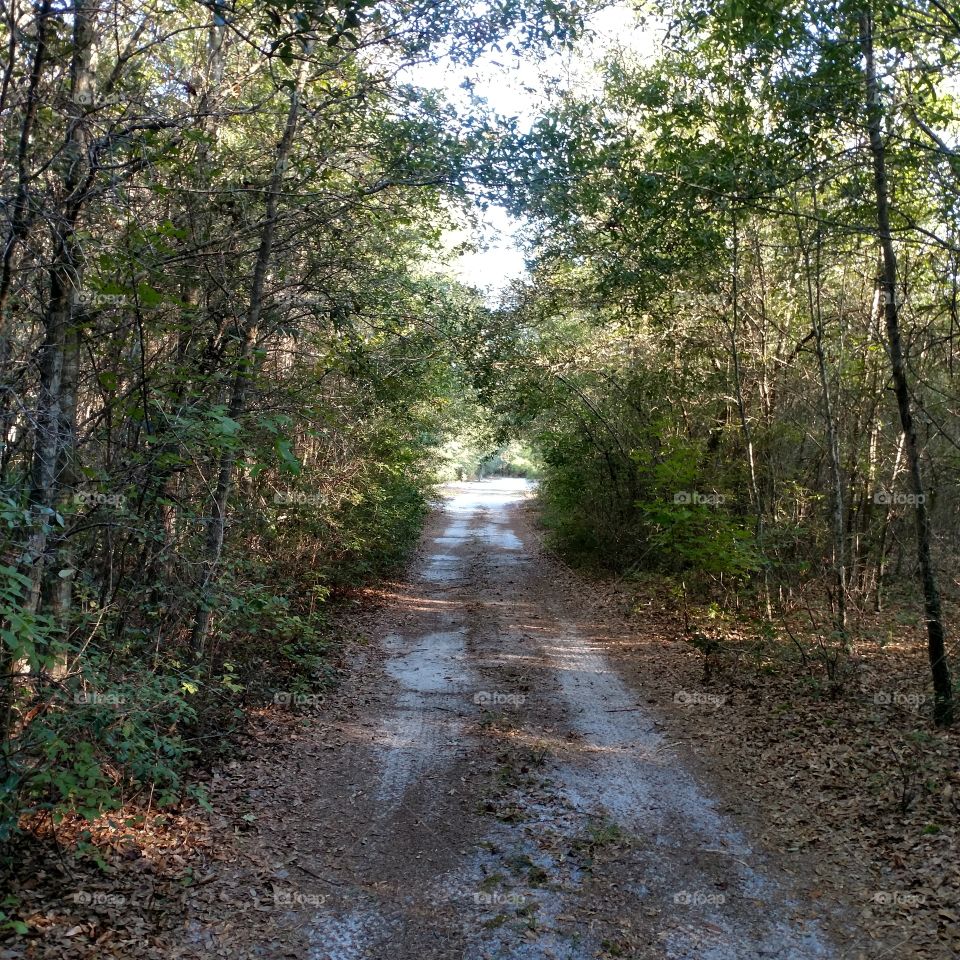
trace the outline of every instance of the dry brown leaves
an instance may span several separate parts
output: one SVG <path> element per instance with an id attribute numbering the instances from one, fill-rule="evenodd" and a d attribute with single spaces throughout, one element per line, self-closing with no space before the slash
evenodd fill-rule
<path id="1" fill-rule="evenodd" d="M 861 617 L 853 656 L 833 671 L 811 655 L 817 649 L 799 617 L 790 630 L 809 654 L 805 664 L 794 641 L 782 630 L 762 640 L 748 622 L 720 618 L 705 605 L 682 612 L 674 591 L 662 583 L 614 583 L 566 571 L 569 587 L 595 606 L 598 637 L 650 707 L 664 716 L 666 734 L 726 803 L 726 810 L 747 823 L 772 853 L 805 880 L 808 895 L 853 907 L 870 942 L 857 947 L 870 958 L 956 958 L 960 953 L 960 731 L 933 728 L 925 639 L 919 626 L 906 627 L 895 615 Z M 710 676 L 705 679 L 705 654 L 689 640 L 697 632 L 720 639 L 720 652 L 711 654 Z"/>

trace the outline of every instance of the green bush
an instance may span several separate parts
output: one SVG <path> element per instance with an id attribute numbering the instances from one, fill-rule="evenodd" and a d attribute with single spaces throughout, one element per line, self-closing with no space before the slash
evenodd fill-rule
<path id="1" fill-rule="evenodd" d="M 56 822 L 71 813 L 91 818 L 106 810 L 116 808 L 149 786 L 158 805 L 176 802 L 180 797 L 184 774 L 196 750 L 187 743 L 185 732 L 194 716 L 182 674 L 139 673 L 120 680 L 103 657 L 87 649 L 83 676 L 75 675 L 58 682 L 47 673 L 25 678 L 22 687 L 28 702 L 21 704 L 30 720 L 20 723 L 5 744 L 0 781 L 0 839 L 8 840 L 19 817 L 46 814 Z"/>

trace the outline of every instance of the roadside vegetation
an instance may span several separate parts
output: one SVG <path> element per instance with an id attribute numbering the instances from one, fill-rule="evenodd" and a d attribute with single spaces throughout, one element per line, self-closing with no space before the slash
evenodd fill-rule
<path id="1" fill-rule="evenodd" d="M 443 237 L 469 203 L 468 168 L 484 161 L 482 110 L 474 130 L 438 95 L 406 83 L 398 71 L 434 56 L 465 64 L 508 32 L 517 46 L 561 44 L 578 16 L 550 3 L 480 12 L 468 4 L 342 2 L 323 9 L 286 4 L 50 3 L 4 5 L 0 89 L 4 158 L 4 251 L 0 268 L 0 509 L 3 517 L 0 844 L 20 832 L 137 803 L 163 808 L 183 799 L 192 765 L 210 762 L 244 723 L 244 708 L 270 702 L 278 690 L 309 695 L 330 681 L 330 601 L 401 562 L 415 542 L 436 483 L 444 478 L 443 444 L 462 428 L 472 348 L 482 337 L 484 310 L 478 293 L 449 277 Z M 477 470 L 504 444 L 469 449 Z"/>
<path id="2" fill-rule="evenodd" d="M 960 521 L 960 16 L 942 2 L 658 0 L 633 12 L 650 50 L 609 45 L 584 84 L 553 85 L 529 127 L 476 101 L 468 113 L 406 78 L 417 64 L 443 60 L 465 69 L 484 52 L 531 59 L 578 50 L 593 7 L 540 0 L 479 5 L 453 0 L 213 3 L 21 0 L 0 6 L 0 229 L 0 650 L 0 840 L 7 868 L 32 844 L 63 839 L 97 863 L 104 814 L 167 810 L 172 820 L 208 802 L 200 774 L 222 762 L 257 710 L 316 702 L 344 669 L 337 604 L 407 559 L 440 483 L 500 476 L 537 479 L 542 521 L 558 554 L 622 585 L 637 619 L 666 611 L 677 669 L 713 696 L 752 694 L 765 717 L 783 717 L 821 753 L 836 738 L 852 753 L 844 789 L 878 776 L 868 805 L 938 868 L 939 887 L 958 890 L 956 736 Z M 523 222 L 530 270 L 496 305 L 453 275 L 447 237 L 476 204 L 500 203 Z M 13 901 L 0 906 L 7 932 L 29 932 Z M 773 731 L 743 726 L 743 740 L 768 751 Z M 901 871 L 904 851 L 870 840 Z"/>
<path id="3" fill-rule="evenodd" d="M 543 509 L 558 548 L 626 575 L 656 572 L 672 579 L 680 595 L 716 601 L 723 610 L 748 608 L 789 644 L 786 622 L 795 613 L 806 621 L 801 653 L 840 675 L 858 639 L 883 643 L 866 622 L 886 608 L 927 651 L 930 683 L 922 692 L 930 719 L 945 727 L 955 718 L 950 615 L 957 605 L 960 514 L 957 355 L 957 138 L 958 22 L 939 5 L 770 5 L 721 3 L 668 5 L 647 23 L 663 42 L 654 59 L 616 50 L 598 67 L 600 83 L 567 91 L 532 129 L 512 142 L 522 162 L 510 190 L 514 209 L 531 221 L 532 276 L 515 287 L 499 315 L 489 402 L 505 426 L 522 430 L 543 457 Z"/>

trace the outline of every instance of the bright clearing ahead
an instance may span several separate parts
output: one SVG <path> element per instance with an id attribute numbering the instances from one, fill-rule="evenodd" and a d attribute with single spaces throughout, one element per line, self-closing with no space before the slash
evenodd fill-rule
<path id="1" fill-rule="evenodd" d="M 593 15 L 588 33 L 572 53 L 555 53 L 545 57 L 521 57 L 509 51 L 487 54 L 471 67 L 459 66 L 443 59 L 426 62 L 403 71 L 403 78 L 418 86 L 442 90 L 446 98 L 465 114 L 480 109 L 516 119 L 521 129 L 528 129 L 557 95 L 568 89 L 600 89 L 603 61 L 612 53 L 639 61 L 654 58 L 662 35 L 662 26 L 650 18 L 642 26 L 630 4 L 618 3 Z M 500 206 L 475 210 L 476 222 L 448 235 L 449 248 L 470 247 L 451 262 L 458 279 L 483 290 L 491 301 L 496 301 L 511 281 L 526 275 L 523 236 L 524 222 L 513 217 Z"/>

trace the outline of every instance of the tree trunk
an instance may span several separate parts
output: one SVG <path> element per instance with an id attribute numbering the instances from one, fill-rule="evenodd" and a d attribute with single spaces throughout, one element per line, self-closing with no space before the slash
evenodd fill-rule
<path id="1" fill-rule="evenodd" d="M 750 497 L 755 515 L 755 534 L 757 546 L 762 555 L 764 547 L 764 509 L 757 476 L 752 434 L 743 394 L 742 373 L 738 338 L 741 313 L 740 305 L 739 256 L 740 247 L 738 218 L 735 209 L 732 214 L 732 293 L 731 297 L 732 321 L 728 327 L 734 372 L 736 404 L 746 452 L 750 487 Z M 773 618 L 769 584 L 769 570 L 764 558 L 762 562 L 765 607 L 768 620 Z"/>
<path id="2" fill-rule="evenodd" d="M 934 719 L 937 725 L 945 726 L 952 723 L 954 714 L 953 693 L 945 646 L 945 634 L 938 583 L 931 552 L 932 529 L 924 490 L 919 448 L 912 412 L 908 380 L 901 339 L 897 298 L 897 260 L 890 227 L 885 147 L 882 135 L 883 112 L 874 62 L 872 14 L 865 12 L 860 15 L 860 37 L 865 73 L 867 126 L 872 157 L 877 214 L 877 234 L 881 248 L 883 264 L 881 288 L 892 377 L 905 444 L 907 462 L 916 501 L 915 510 L 919 571 L 924 597 L 928 637 L 928 652 L 934 688 Z"/>
<path id="3" fill-rule="evenodd" d="M 264 283 L 271 258 L 280 198 L 285 173 L 297 129 L 300 106 L 300 94 L 306 70 L 305 60 L 301 62 L 296 81 L 292 86 L 284 131 L 276 150 L 275 166 L 267 189 L 264 221 L 255 262 L 248 307 L 240 331 L 240 345 L 230 394 L 228 417 L 239 422 L 245 414 L 248 389 L 252 376 L 262 308 Z M 191 641 L 193 649 L 198 656 L 202 656 L 209 624 L 212 601 L 212 592 L 218 571 L 224 540 L 228 506 L 236 460 L 236 450 L 228 445 L 220 458 L 216 487 L 208 508 L 204 555 L 204 571 Z"/>
<path id="4" fill-rule="evenodd" d="M 95 35 L 94 13 L 86 0 L 76 0 L 73 12 L 73 56 L 71 68 L 71 92 L 66 143 L 62 160 L 62 214 L 51 224 L 54 241 L 50 272 L 49 297 L 44 317 L 45 337 L 40 356 L 40 387 L 35 425 L 30 498 L 32 522 L 26 554 L 33 586 L 25 606 L 30 612 L 42 609 L 53 615 L 58 625 L 63 625 L 69 608 L 71 591 L 70 577 L 58 575 L 68 564 L 66 539 L 60 535 L 52 544 L 50 534 L 56 509 L 71 486 L 76 436 L 77 383 L 79 360 L 79 320 L 84 257 L 76 229 L 85 200 L 89 178 L 88 135 L 85 114 L 94 94 L 93 55 Z"/>
<path id="5" fill-rule="evenodd" d="M 847 627 L 847 594 L 848 590 L 847 541 L 844 517 L 844 491 L 839 439 L 825 353 L 823 319 L 821 301 L 821 241 L 816 192 L 813 193 L 814 219 L 818 223 L 815 243 L 816 265 L 811 264 L 810 252 L 800 219 L 796 199 L 794 205 L 797 211 L 796 224 L 804 266 L 808 306 L 814 340 L 824 421 L 827 433 L 832 490 L 831 505 L 833 536 L 833 551 L 832 565 L 837 594 L 836 613 L 836 628 L 845 651 L 851 653 Z"/>
<path id="6" fill-rule="evenodd" d="M 9 227 L 0 261 L 0 370 L 6 382 L 4 386 L 10 388 L 15 379 L 8 368 L 11 350 L 8 308 L 13 282 L 15 257 L 18 246 L 29 230 L 30 222 L 29 212 L 30 188 L 29 149 L 39 103 L 39 87 L 47 51 L 47 30 L 52 0 L 44 0 L 37 12 L 36 45 L 29 76 L 26 98 L 17 150 L 17 188 Z M 8 445 L 12 422 L 12 390 L 6 389 L 0 399 L 0 481 L 4 480 L 11 453 Z M 11 42 L 17 33 L 11 21 Z M 11 61 L 6 79 L 13 68 L 11 48 Z"/>
<path id="7" fill-rule="evenodd" d="M 71 66 L 71 89 L 60 185 L 62 193 L 60 213 L 51 224 L 53 240 L 49 274 L 49 292 L 44 314 L 45 335 L 39 358 L 40 380 L 33 439 L 33 456 L 30 475 L 29 520 L 23 532 L 24 546 L 20 567 L 31 583 L 21 605 L 26 613 L 46 613 L 61 632 L 67 629 L 72 593 L 71 545 L 62 531 L 54 536 L 57 511 L 71 488 L 76 437 L 77 384 L 79 364 L 79 333 L 77 329 L 83 271 L 83 253 L 76 231 L 89 180 L 88 136 L 85 113 L 93 98 L 93 56 L 95 33 L 92 11 L 85 0 L 76 0 L 73 11 L 73 54 Z M 4 689 L 3 705 L 5 732 L 11 728 L 15 700 L 14 679 L 26 674 L 28 667 L 5 656 L 0 669 L 9 682 Z M 56 673 L 64 662 L 62 650 L 51 666 Z M 41 651 L 50 665 L 51 651 Z"/>
<path id="8" fill-rule="evenodd" d="M 196 153 L 197 189 L 187 192 L 179 223 L 187 232 L 188 239 L 184 241 L 185 252 L 204 249 L 212 237 L 214 219 L 211 209 L 214 170 L 212 148 L 219 129 L 220 117 L 215 109 L 225 70 L 226 28 L 220 15 L 215 13 L 209 25 L 206 56 L 193 79 L 195 88 L 202 91 L 197 109 L 199 130 L 202 134 Z M 176 551 L 174 547 L 181 518 L 176 489 L 179 479 L 176 473 L 174 454 L 180 443 L 178 436 L 169 433 L 162 418 L 156 432 L 161 438 L 157 456 L 169 455 L 168 466 L 155 470 L 143 495 L 144 509 L 157 511 L 166 542 L 157 546 L 144 557 L 151 572 L 158 588 L 174 576 Z M 177 336 L 176 362 L 180 375 L 172 392 L 171 407 L 176 410 L 192 387 L 191 375 L 199 370 L 202 361 L 190 352 L 191 339 L 204 329 L 205 318 L 202 311 L 203 269 L 199 263 L 190 264 L 182 285 L 180 298 L 186 307 L 185 317 L 194 312 L 194 322 L 184 324 Z"/>

